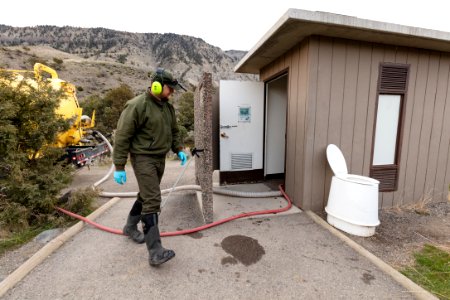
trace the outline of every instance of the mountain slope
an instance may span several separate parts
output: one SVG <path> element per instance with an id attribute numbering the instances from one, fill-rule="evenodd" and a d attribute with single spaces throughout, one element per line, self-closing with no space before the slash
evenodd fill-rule
<path id="1" fill-rule="evenodd" d="M 185 35 L 149 33 L 133 33 L 118 31 L 102 28 L 89 28 L 46 26 L 26 27 L 15 27 L 0 25 L 0 62 L 0 68 L 31 69 L 33 64 L 37 61 L 46 63 L 58 69 L 61 78 L 72 82 L 79 87 L 81 96 L 97 93 L 101 93 L 122 83 L 128 84 L 137 92 L 143 90 L 148 84 L 148 73 L 152 71 L 157 67 L 161 67 L 171 70 L 175 77 L 187 85 L 192 87 L 196 86 L 203 73 L 208 72 L 213 74 L 213 79 L 217 84 L 220 79 L 232 79 L 249 80 L 255 77 L 251 75 L 234 73 L 233 68 L 246 52 L 234 50 L 229 51 L 230 55 L 218 48 L 208 44 L 201 39 Z"/>

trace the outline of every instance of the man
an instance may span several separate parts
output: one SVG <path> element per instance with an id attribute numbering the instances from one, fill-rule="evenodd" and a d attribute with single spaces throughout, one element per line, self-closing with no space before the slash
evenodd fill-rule
<path id="1" fill-rule="evenodd" d="M 113 156 L 113 162 L 115 166 L 114 179 L 119 184 L 124 184 L 126 180 L 125 166 L 129 154 L 130 159 L 139 187 L 139 192 L 136 200 L 128 216 L 126 224 L 122 232 L 137 243 L 145 243 L 149 252 L 149 262 L 151 266 L 159 265 L 175 257 L 175 252 L 162 247 L 158 225 L 158 214 L 160 210 L 161 198 L 160 183 L 165 169 L 165 156 L 170 149 L 176 153 L 184 166 L 187 159 L 180 141 L 179 133 L 174 108 L 168 101 L 174 90 L 179 87 L 186 91 L 166 70 L 158 68 L 151 78 L 151 87 L 144 93 L 128 101 L 125 105 L 118 122 L 115 137 Z M 137 228 L 139 221 L 143 222 L 144 235 Z"/>

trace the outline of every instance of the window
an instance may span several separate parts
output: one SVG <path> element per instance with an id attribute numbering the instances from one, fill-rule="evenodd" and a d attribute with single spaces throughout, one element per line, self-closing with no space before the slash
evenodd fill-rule
<path id="1" fill-rule="evenodd" d="M 380 94 L 378 98 L 378 105 L 376 119 L 375 138 L 373 160 L 373 166 L 382 165 L 390 165 L 395 164 L 396 146 L 398 135 L 398 124 L 400 111 L 401 97 L 400 95 L 388 95 Z"/>
<path id="2" fill-rule="evenodd" d="M 398 175 L 400 156 L 403 113 L 405 104 L 409 70 L 409 65 L 397 64 L 391 64 L 381 63 L 378 82 L 377 102 L 374 131 L 372 153 L 372 162 L 370 172 L 370 176 L 380 181 L 380 191 L 384 192 L 397 190 Z"/>

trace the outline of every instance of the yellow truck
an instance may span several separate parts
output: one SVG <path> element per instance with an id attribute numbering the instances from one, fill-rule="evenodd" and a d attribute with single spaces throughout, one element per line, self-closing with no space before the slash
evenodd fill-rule
<path id="1" fill-rule="evenodd" d="M 55 113 L 64 116 L 65 119 L 70 120 L 71 127 L 66 131 L 59 134 L 56 139 L 55 146 L 66 149 L 66 155 L 65 159 L 76 166 L 81 167 L 92 162 L 95 159 L 109 152 L 108 144 L 93 130 L 95 123 L 95 111 L 91 117 L 82 114 L 83 109 L 80 106 L 76 94 L 76 87 L 72 84 L 59 78 L 57 72 L 52 68 L 40 63 L 35 63 L 33 71 L 21 70 L 3 70 L 13 74 L 12 86 L 16 85 L 23 80 L 32 86 L 37 86 L 39 81 L 44 80 L 48 81 L 54 89 L 63 91 L 59 106 Z M 30 72 L 34 73 L 34 78 L 25 76 Z"/>

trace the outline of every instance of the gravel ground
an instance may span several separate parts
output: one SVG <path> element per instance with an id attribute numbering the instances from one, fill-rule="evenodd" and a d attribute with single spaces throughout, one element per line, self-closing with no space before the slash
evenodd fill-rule
<path id="1" fill-rule="evenodd" d="M 425 244 L 431 244 L 443 250 L 450 252 L 450 202 L 431 202 L 422 207 L 415 207 L 384 209 L 379 211 L 379 215 L 380 225 L 376 227 L 376 231 L 374 235 L 370 237 L 361 237 L 343 233 L 375 255 L 398 270 L 403 269 L 404 267 L 413 265 L 415 261 L 414 256 L 414 252 L 420 251 Z M 319 215 L 326 221 L 326 213 Z"/>
<path id="2" fill-rule="evenodd" d="M 414 253 L 422 249 L 425 244 L 431 244 L 443 250 L 450 252 L 450 202 L 433 202 L 428 204 L 422 209 L 419 210 L 414 208 L 382 210 L 379 215 L 381 224 L 376 229 L 376 233 L 372 237 L 364 238 L 347 235 L 355 241 L 392 266 L 398 269 L 414 264 Z"/>

